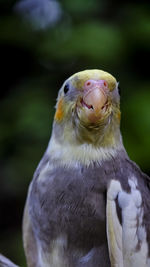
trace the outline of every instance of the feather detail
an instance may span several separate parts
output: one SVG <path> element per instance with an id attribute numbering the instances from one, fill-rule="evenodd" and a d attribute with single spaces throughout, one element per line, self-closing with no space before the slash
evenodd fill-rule
<path id="1" fill-rule="evenodd" d="M 148 247 L 145 227 L 143 221 L 143 214 L 142 199 L 141 194 L 138 188 L 137 180 L 133 176 L 132 179 L 128 179 L 129 187 L 130 185 L 131 192 L 126 192 L 123 190 L 119 181 L 113 180 L 111 182 L 107 194 L 107 233 L 109 252 L 112 267 L 118 266 L 119 267 L 149 267 L 148 251 Z M 121 210 L 122 221 L 122 225 L 120 224 L 119 219 L 117 213 L 117 204 Z M 118 198 L 118 204 L 116 201 Z"/>
<path id="2" fill-rule="evenodd" d="M 101 147 L 97 148 L 91 144 L 79 144 L 75 143 L 75 144 L 72 143 L 68 144 L 66 143 L 65 145 L 60 143 L 53 137 L 50 142 L 47 150 L 47 154 L 51 156 L 54 161 L 58 161 L 60 166 L 73 167 L 77 166 L 78 168 L 78 164 L 82 164 L 86 166 L 88 166 L 93 163 L 96 162 L 100 164 L 104 161 L 106 160 L 110 160 L 116 156 L 119 150 L 120 152 L 122 148 L 122 144 L 118 144 L 118 146 L 114 147 Z"/>
<path id="3" fill-rule="evenodd" d="M 120 183 L 118 181 L 114 181 L 114 179 L 111 183 L 110 188 L 107 193 L 107 205 L 106 209 L 107 219 L 107 233 L 109 252 L 110 258 L 112 267 L 124 267 L 123 262 L 123 256 L 122 251 L 123 253 L 122 246 L 122 228 L 119 222 L 118 216 L 117 215 L 115 199 L 117 195 L 121 189 Z"/>

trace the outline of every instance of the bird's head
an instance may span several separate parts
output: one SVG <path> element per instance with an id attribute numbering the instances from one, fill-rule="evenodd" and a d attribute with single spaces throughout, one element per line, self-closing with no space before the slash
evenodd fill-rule
<path id="1" fill-rule="evenodd" d="M 65 81 L 59 92 L 58 97 L 55 116 L 54 121 L 54 131 L 56 136 L 61 139 L 61 142 L 66 139 L 71 142 L 86 143 L 98 146 L 106 146 L 117 141 L 116 138 L 120 138 L 120 97 L 118 91 L 118 84 L 115 78 L 110 74 L 101 70 L 87 70 L 79 72 L 75 74 Z"/>

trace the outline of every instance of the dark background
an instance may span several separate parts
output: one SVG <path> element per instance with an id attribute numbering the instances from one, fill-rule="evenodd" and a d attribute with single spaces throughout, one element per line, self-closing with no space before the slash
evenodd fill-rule
<path id="1" fill-rule="evenodd" d="M 0 54 L 1 76 L 0 119 L 0 219 L 0 252 L 14 260 L 18 265 L 25 266 L 25 262 L 22 245 L 21 233 L 23 209 L 26 197 L 28 185 L 32 178 L 33 173 L 46 148 L 50 136 L 56 98 L 58 90 L 65 79 L 72 74 L 83 69 L 98 68 L 109 72 L 115 76 L 120 83 L 121 91 L 121 101 L 122 119 L 121 128 L 125 146 L 131 158 L 137 162 L 145 173 L 150 174 L 150 72 L 149 64 L 150 40 L 150 5 L 145 1 L 133 1 L 81 0 L 66 0 L 62 1 L 42 0 L 25 0 L 21 1 L 3 0 L 0 4 Z"/>

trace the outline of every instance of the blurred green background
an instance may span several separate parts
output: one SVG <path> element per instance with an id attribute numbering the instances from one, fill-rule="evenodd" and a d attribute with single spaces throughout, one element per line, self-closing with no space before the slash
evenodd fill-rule
<path id="1" fill-rule="evenodd" d="M 21 239 L 22 215 L 28 187 L 34 171 L 46 148 L 50 136 L 56 96 L 63 81 L 70 75 L 84 69 L 97 68 L 105 70 L 113 74 L 120 83 L 121 91 L 121 99 L 122 121 L 121 127 L 125 146 L 131 158 L 137 162 L 144 171 L 150 174 L 150 77 L 149 72 L 150 32 L 150 5 L 145 1 L 131 1 L 85 0 L 24 0 L 20 1 L 4 0 L 0 2 L 0 55 L 1 73 L 0 124 L 0 245 L 0 252 L 9 257 L 19 265 L 25 266 L 25 262 Z"/>

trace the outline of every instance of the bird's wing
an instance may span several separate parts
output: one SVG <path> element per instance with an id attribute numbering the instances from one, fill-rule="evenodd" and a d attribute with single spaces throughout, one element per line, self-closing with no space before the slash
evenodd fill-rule
<path id="1" fill-rule="evenodd" d="M 121 190 L 121 186 L 119 182 L 115 181 L 112 181 L 109 188 L 107 192 L 107 205 L 106 209 L 107 225 L 107 234 L 109 253 L 111 263 L 111 267 L 123 267 L 123 260 L 122 241 L 122 229 L 117 213 L 116 201 L 117 195 Z"/>
<path id="2" fill-rule="evenodd" d="M 27 199 L 24 211 L 23 220 L 23 243 L 26 257 L 28 266 L 32 267 L 37 266 L 38 258 L 37 246 L 32 227 L 29 214 L 29 210 L 28 197 Z M 29 190 L 30 192 L 30 187 Z"/>
<path id="3" fill-rule="evenodd" d="M 148 258 L 148 248 L 146 230 L 143 222 L 144 212 L 142 202 L 142 197 L 140 191 L 137 186 L 137 182 L 136 179 L 129 179 L 130 193 L 123 190 L 120 182 L 116 180 L 111 180 L 109 187 L 107 191 L 107 206 L 106 210 L 107 216 L 107 234 L 109 253 L 111 263 L 111 267 L 146 267 L 150 266 L 150 262 Z"/>

